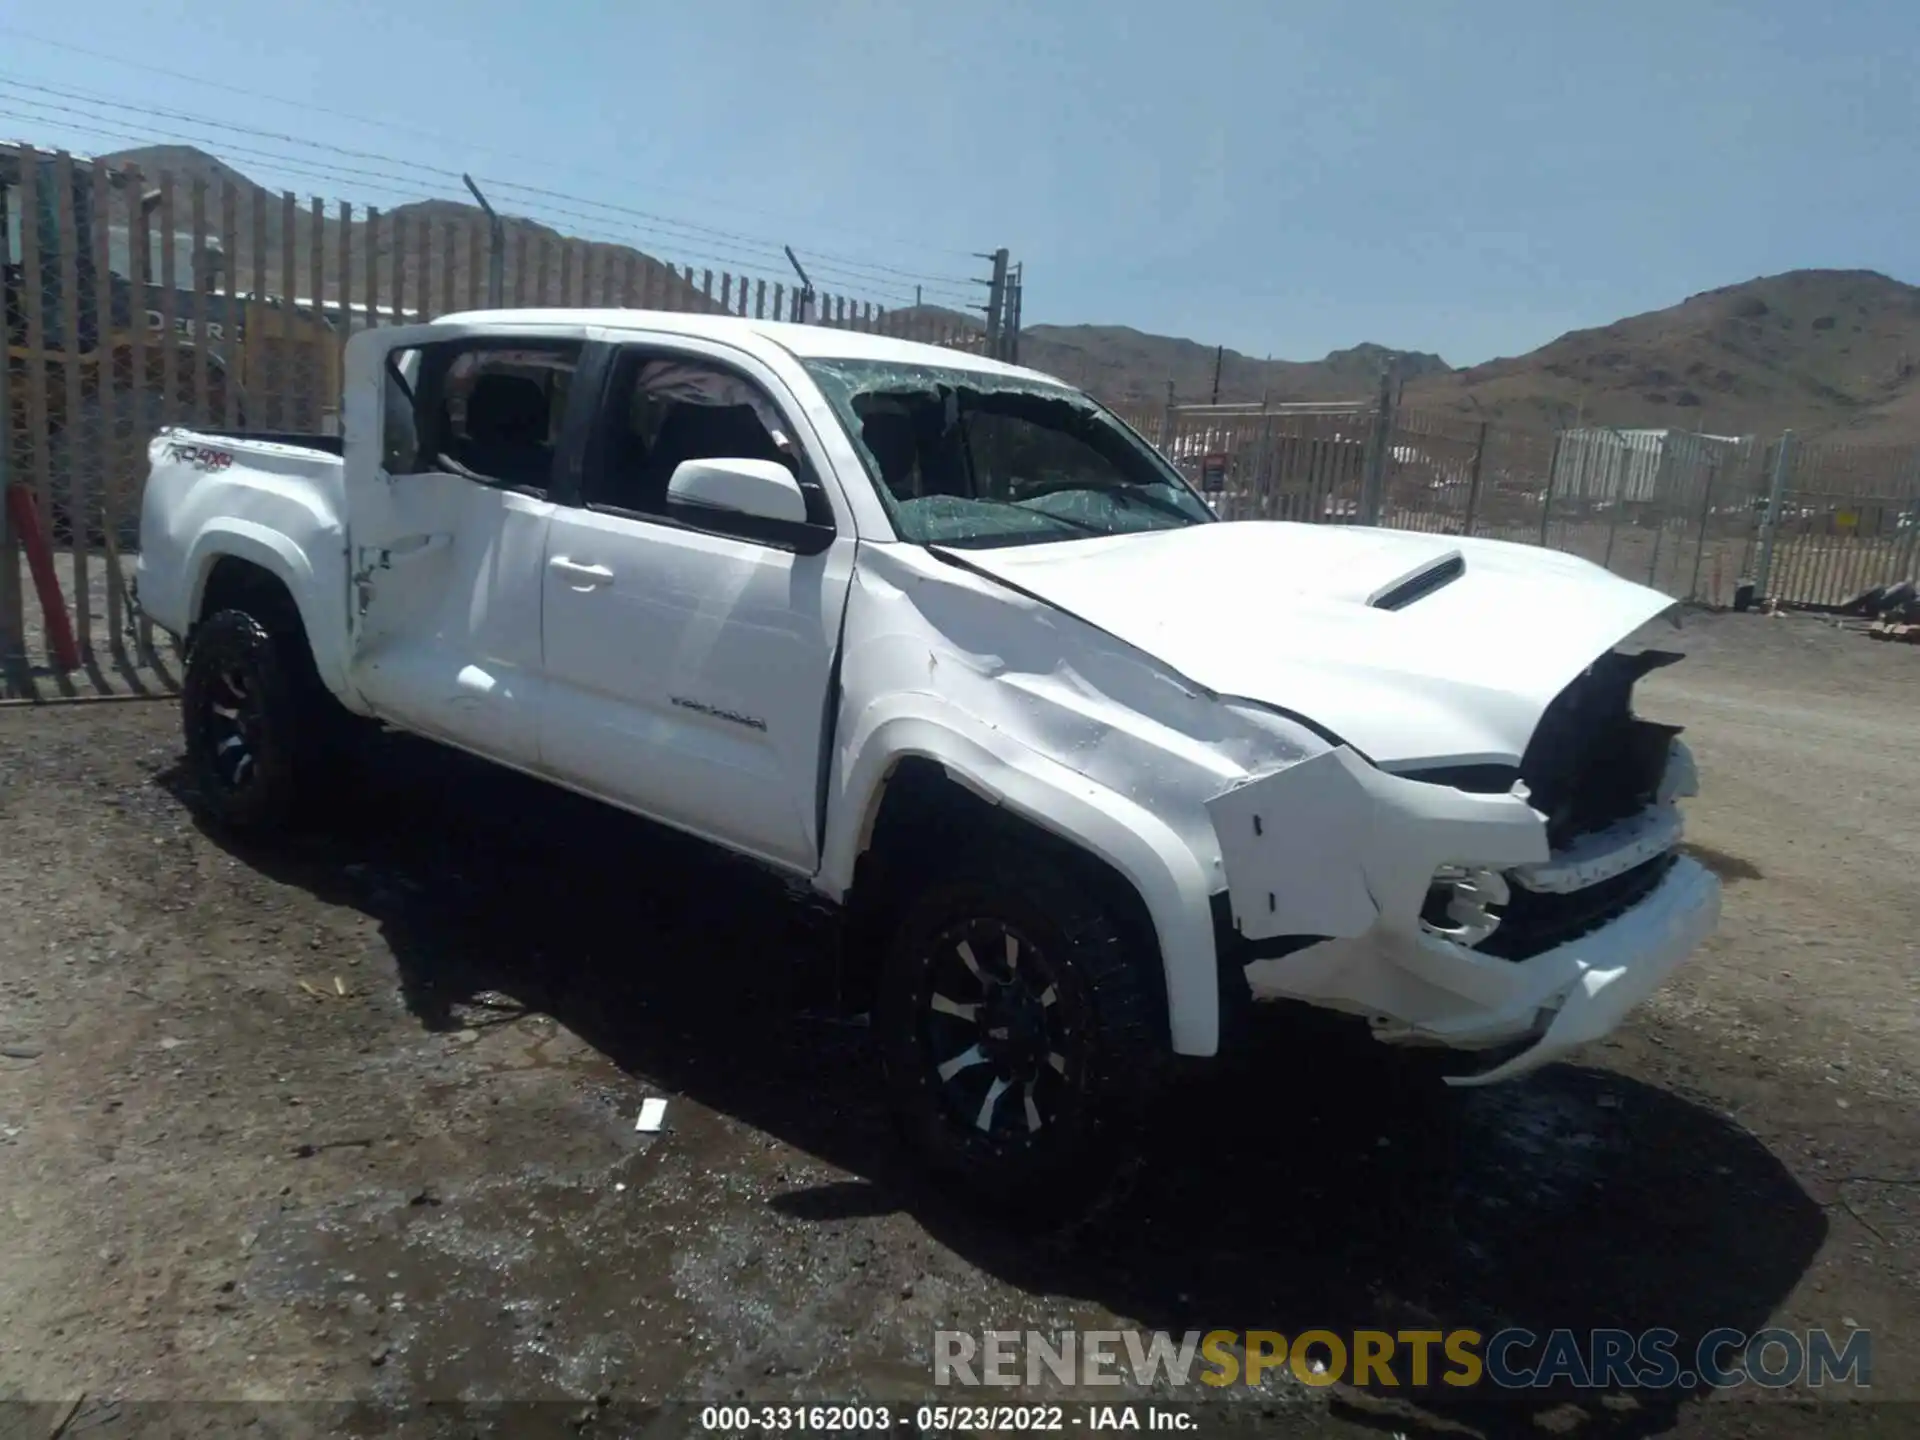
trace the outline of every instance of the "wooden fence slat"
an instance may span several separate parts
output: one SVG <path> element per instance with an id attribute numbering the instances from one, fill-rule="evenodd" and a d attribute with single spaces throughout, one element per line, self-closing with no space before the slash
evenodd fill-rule
<path id="1" fill-rule="evenodd" d="M 559 242 L 558 269 L 558 304 L 562 307 L 569 307 L 576 304 L 572 290 L 574 244 L 564 238 Z"/>
<path id="2" fill-rule="evenodd" d="M 468 228 L 468 265 L 467 308 L 474 311 L 480 308 L 482 266 L 491 264 L 483 253 L 481 240 L 482 228 L 477 224 L 470 224 Z M 488 243 L 489 251 L 492 242 L 490 237 Z M 503 254 L 502 258 L 503 272 L 505 258 Z"/>
<path id="3" fill-rule="evenodd" d="M 534 308 L 546 308 L 549 303 L 548 279 L 549 273 L 549 243 L 546 236 L 542 235 L 537 238 L 534 250 Z"/>
<path id="4" fill-rule="evenodd" d="M 112 320 L 112 282 L 109 244 L 112 186 L 105 164 L 97 159 L 91 164 L 90 202 L 93 281 L 92 307 L 96 318 L 96 384 L 99 420 L 88 445 L 87 466 L 97 491 L 89 508 L 99 513 L 103 537 L 108 541 L 104 563 L 111 566 L 118 556 L 117 507 L 110 506 L 112 472 L 122 455 L 116 440 L 119 405 L 117 373 Z M 109 573 L 104 588 L 109 653 L 120 653 L 124 615 L 118 578 Z M 85 617 L 89 607 L 83 604 L 78 642 L 84 650 L 89 644 L 90 622 Z M 86 594 L 86 580 L 76 573 L 76 591 Z M 81 494 L 77 490 L 73 503 L 76 511 L 83 511 Z M 144 312 L 128 319 L 144 325 Z"/>
<path id="5" fill-rule="evenodd" d="M 397 209 L 389 218 L 392 240 L 390 248 L 390 313 L 393 325 L 406 324 L 405 308 L 407 255 L 407 217 L 403 211 Z"/>
<path id="6" fill-rule="evenodd" d="M 192 289 L 190 295 L 191 314 L 189 321 L 192 346 L 192 389 L 191 424 L 208 425 L 213 419 L 210 397 L 210 366 L 211 328 L 207 236 L 207 186 L 204 176 L 195 176 L 190 185 L 190 218 L 192 238 Z"/>
<path id="7" fill-rule="evenodd" d="M 622 308 L 636 308 L 638 297 L 636 293 L 638 278 L 637 272 L 640 261 L 635 252 L 629 251 L 625 258 L 621 283 L 620 304 Z"/>
<path id="8" fill-rule="evenodd" d="M 129 286 L 130 294 L 128 376 L 125 391 L 127 406 L 125 465 L 130 472 L 140 466 L 147 438 L 145 421 L 153 409 L 147 322 L 150 288 L 151 235 L 148 212 L 142 201 L 146 181 L 136 168 L 122 174 L 129 236 Z M 116 524 L 119 516 L 127 513 L 122 503 L 131 487 L 125 474 L 117 473 L 106 477 L 102 498 L 110 499 Z M 120 634 L 115 635 L 115 647 L 122 645 Z"/>
<path id="9" fill-rule="evenodd" d="M 13 408 L 21 392 L 15 379 L 12 354 L 11 317 L 0 312 L 0 447 L 0 503 L 0 695 L 8 694 L 5 666 L 24 661 L 24 598 L 20 571 L 22 543 L 5 502 L 7 487 L 20 481 Z M 0 142 L 0 157 L 24 164 L 25 149 Z M 11 263 L 10 248 L 4 258 Z"/>
<path id="10" fill-rule="evenodd" d="M 239 256 L 236 188 L 223 183 L 220 198 L 221 294 L 222 336 L 220 349 L 224 370 L 224 382 L 221 388 L 221 424 L 228 429 L 237 428 L 241 386 L 240 363 L 241 347 L 246 340 L 241 305 L 237 298 L 239 291 Z"/>
<path id="11" fill-rule="evenodd" d="M 59 243 L 57 281 L 60 293 L 61 348 L 67 359 L 62 366 L 64 427 L 60 449 L 65 461 L 69 534 L 73 580 L 71 606 L 76 644 L 83 658 L 90 653 L 91 634 L 86 567 L 90 522 L 85 501 L 86 488 L 78 427 L 82 426 L 80 304 L 80 271 L 78 250 L 72 239 L 77 233 L 73 197 L 75 173 L 71 154 L 59 150 L 53 163 Z M 101 348 L 97 338 L 92 352 L 97 367 Z"/>
<path id="12" fill-rule="evenodd" d="M 445 221 L 442 228 L 443 239 L 441 277 L 441 299 L 438 313 L 442 315 L 453 313 L 456 308 L 455 274 L 457 262 L 457 227 L 453 221 Z"/>
<path id="13" fill-rule="evenodd" d="M 336 385 L 332 343 L 326 323 L 325 244 L 325 203 L 319 196 L 310 196 L 308 208 L 309 231 L 307 296 L 308 302 L 307 341 L 315 371 L 315 394 L 321 429 L 327 414 L 340 412 L 342 398 Z"/>
<path id="14" fill-rule="evenodd" d="M 419 228 L 418 249 L 418 273 L 414 280 L 418 296 L 415 305 L 418 319 L 425 320 L 433 318 L 433 276 L 432 255 L 433 227 L 430 219 L 422 218 Z"/>
<path id="15" fill-rule="evenodd" d="M 377 207 L 368 206 L 362 233 L 364 249 L 365 291 L 364 309 L 366 327 L 371 328 L 380 323 L 379 306 L 380 295 L 378 258 L 380 213 Z"/>
<path id="16" fill-rule="evenodd" d="M 23 217 L 18 229 L 21 245 L 21 305 L 24 315 L 27 355 L 25 363 L 26 411 L 25 468 L 38 505 L 42 532 L 51 534 L 53 509 L 49 448 L 50 426 L 46 366 L 45 282 L 40 247 L 39 203 L 39 152 L 27 146 L 20 151 L 20 180 L 16 195 Z"/>
<path id="17" fill-rule="evenodd" d="M 340 321 L 337 328 L 335 346 L 340 374 L 344 377 L 344 348 L 353 331 L 352 292 L 352 263 L 353 208 L 350 202 L 341 199 L 337 204 L 338 240 L 337 247 Z M 344 396 L 341 419 L 344 426 Z"/>
<path id="18" fill-rule="evenodd" d="M 528 286 L 528 265 L 530 246 L 528 234 L 524 230 L 512 234 L 514 286 L 513 307 L 524 308 L 529 304 L 530 292 Z"/>
<path id="19" fill-rule="evenodd" d="M 178 335 L 178 299 L 180 292 L 176 236 L 178 225 L 175 203 L 175 181 L 170 171 L 161 171 L 156 179 L 160 197 L 157 209 L 160 225 L 161 273 L 159 279 L 162 324 L 159 342 L 161 362 L 161 412 L 164 425 L 174 425 L 181 421 L 178 404 L 181 370 Z M 139 496 L 129 497 L 137 505 Z"/>
<path id="20" fill-rule="evenodd" d="M 299 382 L 300 367 L 295 362 L 296 336 L 294 306 L 298 296 L 296 265 L 297 198 L 292 191 L 283 191 L 281 199 L 281 250 L 279 272 L 278 332 L 281 339 L 278 370 L 281 386 L 280 412 L 282 425 L 294 429 L 309 428 L 302 422 L 305 405 Z"/>

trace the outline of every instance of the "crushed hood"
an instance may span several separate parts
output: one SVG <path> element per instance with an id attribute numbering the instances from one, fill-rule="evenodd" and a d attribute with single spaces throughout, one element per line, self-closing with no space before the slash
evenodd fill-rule
<path id="1" fill-rule="evenodd" d="M 1673 604 L 1672 598 L 1564 553 L 1513 543 L 1367 528 L 1251 521 L 1001 549 L 935 549 L 951 560 L 1006 582 L 1145 651 L 1212 693 L 1271 705 L 1313 722 L 1381 765 L 1518 763 L 1545 708 L 1588 664 Z"/>

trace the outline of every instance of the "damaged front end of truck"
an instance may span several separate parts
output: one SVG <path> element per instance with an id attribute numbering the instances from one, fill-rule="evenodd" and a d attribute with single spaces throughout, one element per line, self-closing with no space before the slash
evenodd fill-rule
<path id="1" fill-rule="evenodd" d="M 1647 672 L 1682 658 L 1664 651 L 1603 653 L 1548 705 L 1517 766 L 1482 764 L 1384 772 L 1345 746 L 1233 787 L 1209 802 L 1227 878 L 1221 962 L 1242 967 L 1253 1000 L 1299 1000 L 1363 1017 L 1376 1039 L 1393 1045 L 1474 1052 L 1486 1062 L 1447 1078 L 1452 1085 L 1481 1085 L 1525 1074 L 1609 1033 L 1714 930 L 1719 912 L 1719 881 L 1680 849 L 1683 825 L 1679 802 L 1697 791 L 1695 764 L 1676 727 L 1637 717 L 1632 706 L 1633 687 Z"/>

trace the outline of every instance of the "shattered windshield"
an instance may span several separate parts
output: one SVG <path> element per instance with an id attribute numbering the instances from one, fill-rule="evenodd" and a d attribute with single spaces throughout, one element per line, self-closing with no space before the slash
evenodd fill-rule
<path id="1" fill-rule="evenodd" d="M 874 361 L 817 359 L 805 362 L 849 432 L 901 537 L 913 543 L 984 548 L 1183 527 L 1217 518 L 1156 452 L 1090 399 L 1068 388 L 965 369 Z"/>

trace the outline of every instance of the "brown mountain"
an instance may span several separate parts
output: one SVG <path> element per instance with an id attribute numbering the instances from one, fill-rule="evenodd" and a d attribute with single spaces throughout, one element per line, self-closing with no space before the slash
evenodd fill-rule
<path id="1" fill-rule="evenodd" d="M 273 193 L 209 153 L 190 146 L 150 146 L 100 156 L 110 165 L 136 167 L 151 190 L 165 177 L 171 182 L 173 231 L 192 234 L 194 189 L 202 184 L 204 232 L 225 251 L 236 289 L 305 295 L 310 291 L 315 243 L 320 245 L 322 299 L 338 299 L 344 235 L 349 296 L 357 304 L 368 296 L 370 247 L 383 309 L 394 301 L 394 254 L 399 253 L 400 306 L 410 311 L 430 298 L 438 309 L 447 298 L 463 309 L 471 296 L 486 303 L 486 216 L 477 206 L 440 199 L 403 204 L 369 217 L 368 207 L 356 206 L 343 228 L 337 204 L 326 204 L 316 224 L 310 198 Z M 507 244 L 503 279 L 507 304 L 560 303 L 563 283 L 578 297 L 584 273 L 591 286 L 590 298 L 616 304 L 630 261 L 640 293 L 672 297 L 675 309 L 707 308 L 701 284 L 689 285 L 659 260 L 626 246 L 569 239 L 549 225 L 503 215 Z M 233 235 L 227 244 L 225 206 L 233 198 Z M 175 260 L 180 274 L 191 274 L 185 255 Z M 449 267 L 448 228 L 454 231 Z"/>
<path id="2" fill-rule="evenodd" d="M 1177 401 L 1202 404 L 1214 396 L 1216 348 L 1186 339 L 1150 334 L 1127 327 L 1038 325 L 1022 329 L 1020 362 L 1075 383 L 1113 403 L 1163 402 L 1171 380 Z M 1223 402 L 1260 400 L 1263 396 L 1279 401 L 1369 397 L 1375 391 L 1382 367 L 1394 352 L 1374 344 L 1364 344 L 1309 362 L 1258 359 L 1229 349 L 1219 355 L 1219 399 Z M 1402 378 L 1450 373 L 1440 356 L 1410 353 L 1398 356 Z"/>
<path id="3" fill-rule="evenodd" d="M 1614 425 L 1673 426 L 1719 434 L 1771 433 L 1787 427 L 1808 434 L 1842 431 L 1866 440 L 1920 441 L 1920 289 L 1871 271 L 1800 270 L 1690 296 L 1680 304 L 1594 329 L 1571 332 L 1532 353 L 1417 380 L 1406 387 L 1406 402 L 1528 425 L 1552 426 L 1580 419 Z"/>
<path id="4" fill-rule="evenodd" d="M 1920 441 L 1920 289 L 1871 271 L 1801 270 L 1697 294 L 1674 306 L 1564 335 L 1530 354 L 1455 370 L 1434 354 L 1400 354 L 1396 360 L 1407 404 L 1547 429 L 1577 420 L 1618 425 L 1671 425 L 1713 433 L 1838 432 L 1870 441 Z M 322 293 L 336 299 L 343 241 L 352 298 L 365 301 L 369 258 L 376 265 L 383 306 L 392 302 L 396 253 L 403 306 L 419 306 L 424 281 L 437 306 L 446 296 L 448 228 L 454 229 L 451 300 L 460 307 L 485 293 L 484 216 L 477 207 L 441 199 L 401 205 L 369 221 L 363 207 L 344 228 L 333 205 L 315 221 L 309 203 L 269 192 L 211 154 L 188 146 L 155 146 L 101 157 L 138 166 L 150 186 L 163 171 L 172 177 L 174 230 L 190 231 L 194 182 L 203 185 L 206 233 L 222 236 L 227 195 L 233 196 L 235 225 L 228 257 L 237 288 L 305 294 L 311 287 L 313 246 L 322 246 Z M 1170 380 L 1180 402 L 1205 402 L 1214 392 L 1216 351 L 1210 344 L 1118 326 L 1035 324 L 1021 333 L 1021 360 L 1119 403 L 1161 403 Z M 616 303 L 630 263 L 643 294 L 668 295 L 681 308 L 705 308 L 704 275 L 691 285 L 654 257 L 621 245 L 576 241 L 530 219 L 508 218 L 507 303 L 559 302 L 563 279 L 577 296 L 585 261 L 593 298 Z M 1372 394 L 1393 351 L 1364 343 L 1314 361 L 1263 360 L 1230 350 L 1219 356 L 1219 397 L 1222 401 L 1360 399 Z M 979 316 L 927 306 L 892 313 L 907 333 L 978 326 Z M 282 276 L 291 239 L 291 276 Z"/>

